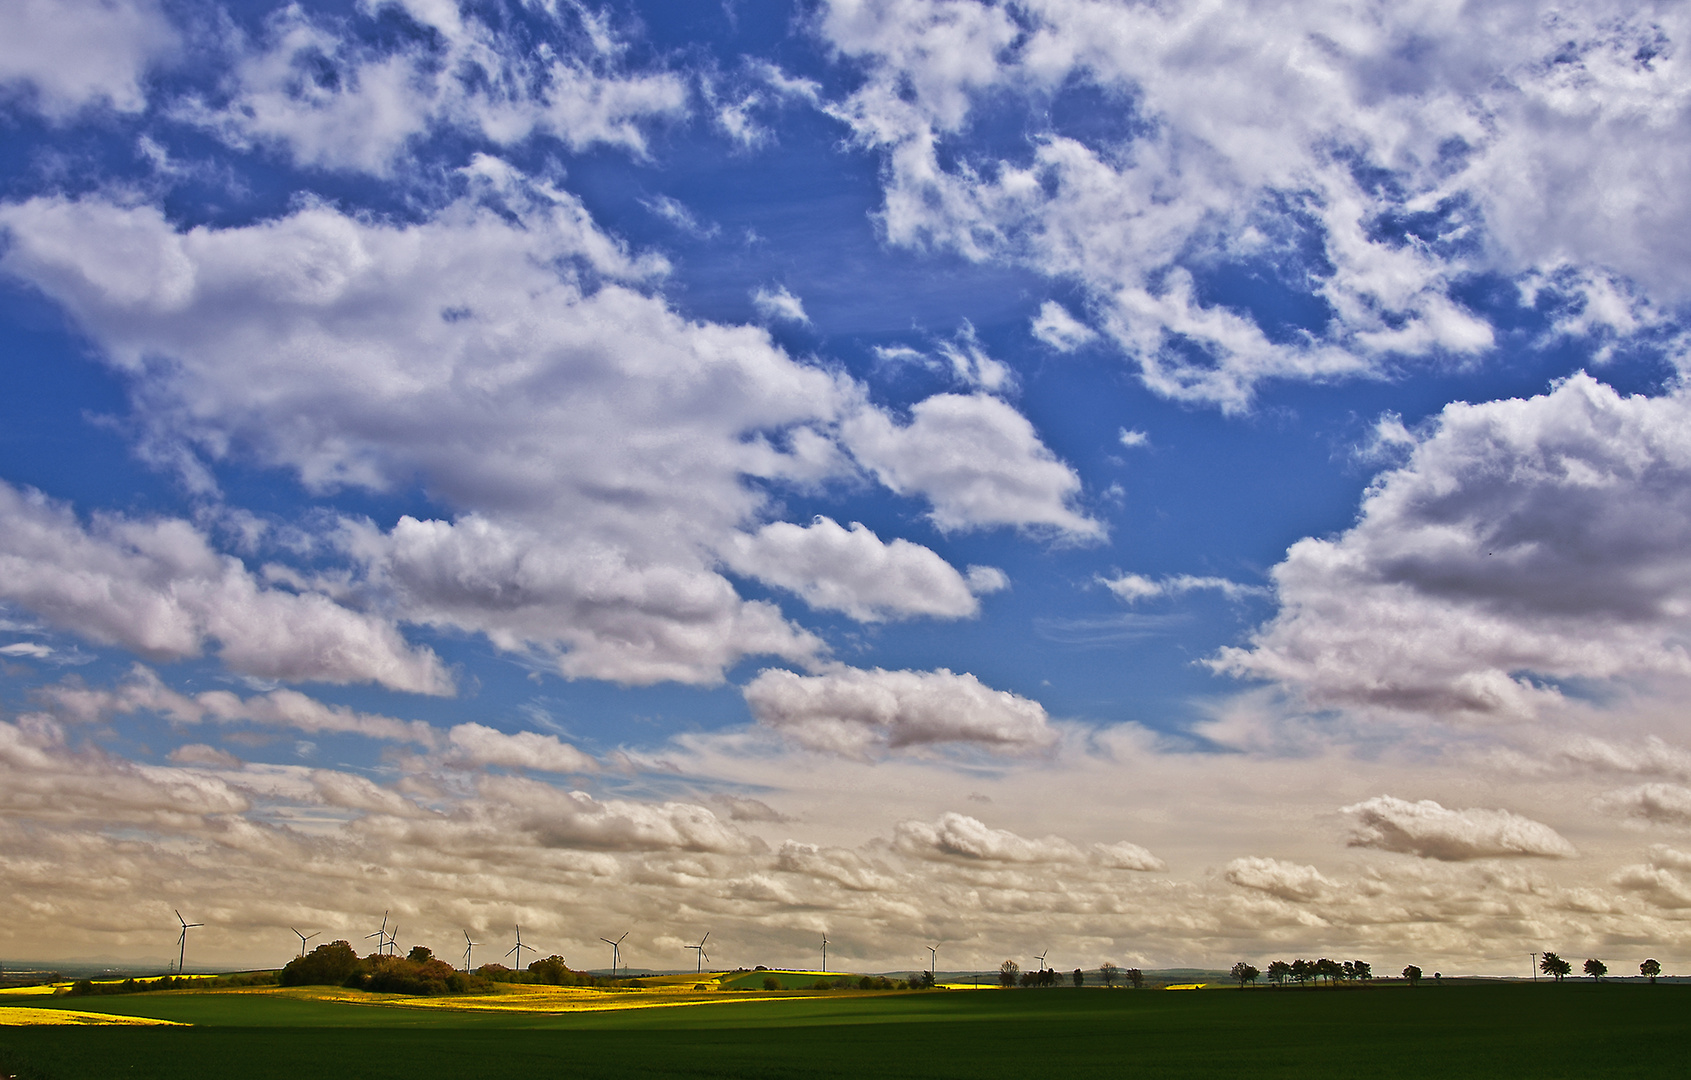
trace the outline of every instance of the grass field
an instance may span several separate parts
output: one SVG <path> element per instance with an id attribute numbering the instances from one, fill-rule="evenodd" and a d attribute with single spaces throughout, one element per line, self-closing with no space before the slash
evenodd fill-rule
<path id="1" fill-rule="evenodd" d="M 1675 1076 L 1691 1054 L 1691 986 L 1561 984 L 1478 984 L 1338 990 L 1156 992 L 1059 989 L 798 997 L 726 994 L 693 1007 L 574 1012 L 470 1009 L 356 1004 L 352 998 L 273 991 L 167 992 L 112 998 L 36 999 L 29 1004 L 172 1020 L 192 1027 L 0 1027 L 0 1070 L 28 1080 L 122 1077 L 149 1078 L 452 1077 L 844 1077 L 975 1078 L 1047 1071 L 1166 1077 L 1528 1077 Z"/>

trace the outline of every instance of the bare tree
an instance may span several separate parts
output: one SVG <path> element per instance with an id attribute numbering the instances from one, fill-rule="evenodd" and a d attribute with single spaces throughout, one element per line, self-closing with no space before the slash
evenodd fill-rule
<path id="1" fill-rule="evenodd" d="M 1658 961 L 1652 958 L 1646 960 L 1640 964 L 1640 974 L 1649 979 L 1651 984 L 1654 984 L 1661 971 L 1661 967 Z"/>
<path id="2" fill-rule="evenodd" d="M 1134 968 L 1129 968 L 1125 973 L 1125 977 L 1132 987 L 1136 989 L 1142 988 L 1144 983 L 1144 978 L 1143 973 L 1140 969 Z"/>
<path id="3" fill-rule="evenodd" d="M 1607 973 L 1607 965 L 1599 959 L 1586 959 L 1583 965 L 1583 972 L 1591 977 L 1596 981 L 1600 981 Z"/>
<path id="4" fill-rule="evenodd" d="M 1019 965 L 1012 960 L 1005 960 L 1000 967 L 1000 985 L 1004 987 L 1015 987 L 1018 983 L 1020 972 Z"/>
<path id="5" fill-rule="evenodd" d="M 1100 977 L 1107 988 L 1112 988 L 1119 977 L 1120 969 L 1115 963 L 1107 961 L 1100 966 Z"/>

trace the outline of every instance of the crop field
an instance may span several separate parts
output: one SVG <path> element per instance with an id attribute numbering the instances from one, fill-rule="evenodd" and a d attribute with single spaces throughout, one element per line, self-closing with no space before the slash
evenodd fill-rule
<path id="1" fill-rule="evenodd" d="M 1582 1078 L 1679 1076 L 1691 1049 L 1691 986 L 1571 983 L 1456 983 L 1437 987 L 1169 992 L 1064 988 L 967 992 L 826 993 L 705 991 L 603 992 L 524 987 L 518 993 L 422 1001 L 323 988 L 165 991 L 116 997 L 6 997 L 3 1006 L 175 1021 L 168 1026 L 0 1026 L 0 1072 L 24 1080 L 74 1080 L 97 1077 L 171 1078 L 436 1077 L 969 1077 L 1059 1073 L 1189 1077 L 1487 1077 Z"/>

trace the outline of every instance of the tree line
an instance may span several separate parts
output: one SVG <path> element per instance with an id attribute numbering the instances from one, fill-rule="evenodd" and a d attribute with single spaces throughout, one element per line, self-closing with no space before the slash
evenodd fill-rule
<path id="1" fill-rule="evenodd" d="M 1338 962 L 1325 958 L 1312 961 L 1300 958 L 1290 962 L 1275 960 L 1268 965 L 1266 975 L 1268 982 L 1278 987 L 1291 983 L 1301 986 L 1325 981 L 1329 986 L 1342 982 L 1369 982 L 1374 976 L 1369 962 L 1358 960 Z M 1256 982 L 1264 973 L 1248 963 L 1242 961 L 1235 964 L 1229 973 L 1239 983 L 1241 988 Z"/>
<path id="2" fill-rule="evenodd" d="M 1571 963 L 1554 952 L 1544 952 L 1540 959 L 1539 970 L 1552 977 L 1556 982 L 1560 982 L 1573 971 Z M 1582 968 L 1584 974 L 1596 981 L 1601 981 L 1608 973 L 1608 966 L 1602 959 L 1589 958 L 1584 961 Z M 1661 973 L 1661 967 L 1658 961 L 1653 958 L 1648 958 L 1639 964 L 1640 976 L 1646 978 L 1653 984 Z"/>
<path id="3" fill-rule="evenodd" d="M 1001 965 L 999 972 L 999 985 L 1004 988 L 1055 986 L 1065 977 L 1055 969 L 1042 967 L 1034 971 L 1023 971 L 1015 961 L 1006 959 Z M 1144 973 L 1138 968 L 1122 969 L 1112 962 L 1105 962 L 1099 969 L 1100 980 L 1107 988 L 1114 987 L 1118 981 L 1123 981 L 1135 988 L 1142 988 L 1144 984 Z M 1067 977 L 1075 987 L 1085 986 L 1086 976 L 1082 969 L 1076 968 Z"/>

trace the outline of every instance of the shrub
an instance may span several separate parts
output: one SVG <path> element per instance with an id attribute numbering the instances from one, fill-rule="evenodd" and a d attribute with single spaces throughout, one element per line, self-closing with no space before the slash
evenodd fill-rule
<path id="1" fill-rule="evenodd" d="M 763 989 L 773 991 L 782 989 L 781 981 L 777 977 L 770 975 L 763 978 Z"/>

